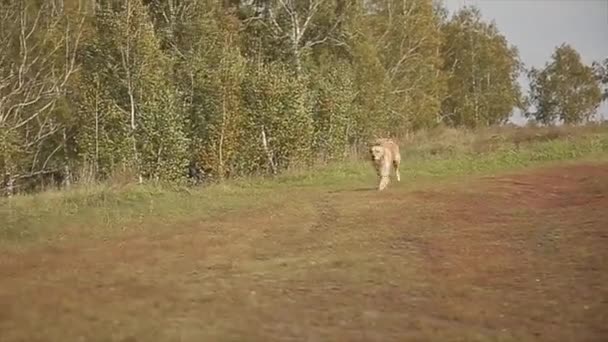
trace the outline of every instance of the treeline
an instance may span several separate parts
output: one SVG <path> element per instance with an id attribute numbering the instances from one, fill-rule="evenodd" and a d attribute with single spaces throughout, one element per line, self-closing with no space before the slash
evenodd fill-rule
<path id="1" fill-rule="evenodd" d="M 118 172 L 130 172 L 134 179 L 173 181 L 185 179 L 189 165 L 199 167 L 218 179 L 241 175 L 278 173 L 292 166 L 345 157 L 348 149 L 374 136 L 397 136 L 413 130 L 441 125 L 473 127 L 505 123 L 515 107 L 544 123 L 584 121 L 589 118 L 601 100 L 600 82 L 606 82 L 606 68 L 597 62 L 594 69 L 581 63 L 579 54 L 566 44 L 557 48 L 552 62 L 542 70 L 531 70 L 532 86 L 530 96 L 524 96 L 516 80 L 524 69 L 516 50 L 492 23 L 485 22 L 476 8 L 467 6 L 450 17 L 441 3 L 430 0 L 104 0 L 0 0 L 0 167 L 5 193 L 12 194 L 52 178 L 65 184 L 87 180 L 103 180 Z"/>

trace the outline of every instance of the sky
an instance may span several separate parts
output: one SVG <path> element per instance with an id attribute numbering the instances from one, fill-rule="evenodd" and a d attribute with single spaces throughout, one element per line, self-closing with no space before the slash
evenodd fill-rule
<path id="1" fill-rule="evenodd" d="M 581 55 L 583 62 L 590 65 L 594 60 L 602 60 L 608 56 L 608 0 L 443 0 L 449 10 L 453 11 L 465 5 L 476 5 L 480 10 L 484 18 L 489 21 L 494 20 L 499 30 L 505 35 L 509 42 L 518 48 L 520 57 L 527 67 L 542 67 L 550 58 L 556 46 L 566 42 L 575 48 Z M 604 102 L 597 114 L 608 120 L 608 103 Z M 517 124 L 522 124 L 526 121 L 518 112 L 510 120 Z M 524 91 L 528 91 L 527 82 L 525 77 L 520 78 Z"/>

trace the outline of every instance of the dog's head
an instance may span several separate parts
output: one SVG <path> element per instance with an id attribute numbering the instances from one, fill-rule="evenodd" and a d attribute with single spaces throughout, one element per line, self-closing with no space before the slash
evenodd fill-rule
<path id="1" fill-rule="evenodd" d="M 370 148 L 370 154 L 372 161 L 379 161 L 384 155 L 384 148 L 381 146 L 375 145 Z"/>

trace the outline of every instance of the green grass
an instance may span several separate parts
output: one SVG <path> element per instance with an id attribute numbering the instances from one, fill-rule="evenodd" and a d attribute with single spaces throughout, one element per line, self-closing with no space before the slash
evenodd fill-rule
<path id="1" fill-rule="evenodd" d="M 90 186 L 78 186 L 68 191 L 49 191 L 32 195 L 22 195 L 0 200 L 0 243 L 5 245 L 61 239 L 67 230 L 71 234 L 104 238 L 115 233 L 171 227 L 194 220 L 203 220 L 232 211 L 253 210 L 282 204 L 298 191 L 317 190 L 327 191 L 357 188 L 373 188 L 376 184 L 375 174 L 367 161 L 355 157 L 348 161 L 307 170 L 292 171 L 274 178 L 252 178 L 235 180 L 203 187 L 192 188 L 129 184 L 120 186 L 105 184 Z M 399 186 L 411 187 L 470 174 L 485 174 L 521 168 L 545 163 L 572 160 L 606 160 L 608 156 L 608 130 L 605 125 L 571 129 L 543 129 L 529 128 L 500 131 L 471 132 L 449 129 L 421 133 L 401 143 L 403 158 L 401 170 L 403 182 Z"/>

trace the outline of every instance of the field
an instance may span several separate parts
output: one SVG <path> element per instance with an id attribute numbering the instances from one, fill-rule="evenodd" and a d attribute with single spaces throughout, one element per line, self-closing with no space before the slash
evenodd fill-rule
<path id="1" fill-rule="evenodd" d="M 306 171 L 293 171 L 276 179 L 245 179 L 199 188 L 175 188 L 113 184 L 83 186 L 65 192 L 52 191 L 0 200 L 0 341 L 16 341 L 606 341 L 608 335 L 608 131 L 605 126 L 567 130 L 486 132 L 482 135 L 447 132 L 416 136 L 406 143 L 401 182 L 392 181 L 385 192 L 377 192 L 374 172 L 366 162 L 357 159 Z"/>

